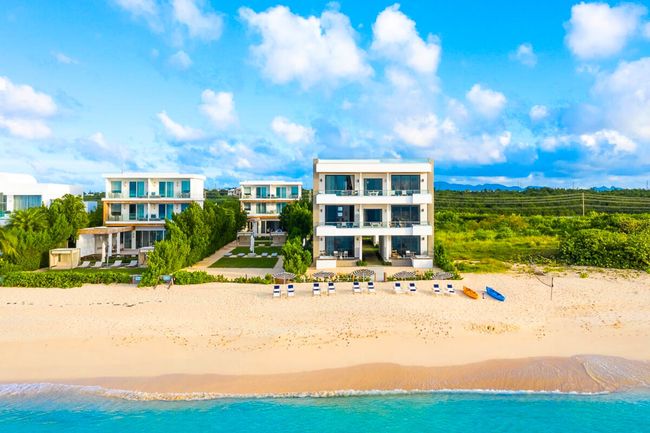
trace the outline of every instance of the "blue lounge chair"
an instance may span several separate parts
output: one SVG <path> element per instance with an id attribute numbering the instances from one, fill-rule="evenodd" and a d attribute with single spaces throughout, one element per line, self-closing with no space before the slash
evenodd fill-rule
<path id="1" fill-rule="evenodd" d="M 395 282 L 394 285 L 394 293 L 399 294 L 403 293 L 402 292 L 401 283 L 399 282 Z"/>
<path id="2" fill-rule="evenodd" d="M 320 296 L 321 294 L 320 286 L 319 283 L 315 282 L 314 284 L 313 282 L 313 292 L 312 290 L 313 296 Z"/>
<path id="3" fill-rule="evenodd" d="M 376 292 L 374 282 L 370 281 L 369 283 L 368 281 L 367 289 L 369 294 L 376 294 Z"/>
<path id="4" fill-rule="evenodd" d="M 281 296 L 281 292 L 280 285 L 274 285 L 273 290 L 273 298 L 280 298 Z"/>
<path id="5" fill-rule="evenodd" d="M 447 285 L 447 293 L 448 295 L 452 295 L 456 293 L 454 288 L 452 284 L 450 283 L 448 284 Z"/>
<path id="6" fill-rule="evenodd" d="M 287 287 L 287 295 L 288 297 L 292 297 L 295 295 L 295 291 L 294 286 L 293 284 L 288 284 Z"/>
<path id="7" fill-rule="evenodd" d="M 334 282 L 328 282 L 328 295 L 333 295 L 337 292 L 335 290 L 335 286 Z"/>
<path id="8" fill-rule="evenodd" d="M 360 284 L 358 281 L 354 281 L 353 284 L 353 294 L 359 294 L 361 293 L 361 289 Z"/>
<path id="9" fill-rule="evenodd" d="M 410 282 L 409 285 L 409 294 L 414 294 L 418 291 L 417 290 L 415 282 Z"/>
<path id="10" fill-rule="evenodd" d="M 436 295 L 440 295 L 442 293 L 441 290 L 440 285 L 438 283 L 434 283 L 433 288 L 433 293 Z"/>

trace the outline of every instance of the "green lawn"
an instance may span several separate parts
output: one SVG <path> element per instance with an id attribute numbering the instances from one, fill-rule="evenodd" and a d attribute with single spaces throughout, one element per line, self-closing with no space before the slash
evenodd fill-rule
<path id="1" fill-rule="evenodd" d="M 212 268 L 273 268 L 278 261 L 278 257 L 259 257 L 255 258 L 243 257 L 223 257 L 211 265 Z"/>
<path id="2" fill-rule="evenodd" d="M 282 249 L 281 247 L 273 246 L 255 246 L 255 254 L 269 253 L 268 254 L 276 253 L 280 254 Z M 249 254 L 250 252 L 249 247 L 243 247 L 239 246 L 241 247 L 237 247 L 230 251 L 234 255 L 238 255 L 236 254 L 242 253 Z"/>
<path id="3" fill-rule="evenodd" d="M 70 271 L 88 273 L 99 273 L 108 271 L 115 272 L 119 272 L 131 275 L 137 274 L 141 274 L 145 268 L 104 268 L 100 269 L 82 268 L 75 268 L 70 270 L 66 269 L 48 269 L 43 272 L 57 272 Z"/>

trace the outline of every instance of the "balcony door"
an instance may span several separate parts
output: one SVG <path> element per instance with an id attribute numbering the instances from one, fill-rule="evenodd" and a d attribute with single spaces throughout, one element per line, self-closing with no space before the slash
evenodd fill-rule
<path id="1" fill-rule="evenodd" d="M 145 188 L 144 181 L 133 181 L 129 182 L 129 197 L 132 198 L 144 197 L 145 195 Z"/>
<path id="2" fill-rule="evenodd" d="M 326 225 L 330 225 L 344 227 L 350 227 L 354 225 L 355 217 L 354 206 L 348 205 L 329 205 L 325 207 L 325 221 Z"/>
<path id="3" fill-rule="evenodd" d="M 353 175 L 325 175 L 325 192 L 328 194 L 346 195 L 350 195 L 354 189 L 353 182 Z"/>

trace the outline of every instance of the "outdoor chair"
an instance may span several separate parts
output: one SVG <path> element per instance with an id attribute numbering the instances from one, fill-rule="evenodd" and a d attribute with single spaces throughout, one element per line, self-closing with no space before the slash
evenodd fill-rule
<path id="1" fill-rule="evenodd" d="M 103 264 L 102 261 L 98 261 L 94 263 L 91 267 L 92 268 L 98 269 L 101 268 Z"/>
<path id="2" fill-rule="evenodd" d="M 436 295 L 440 295 L 442 293 L 441 290 L 440 285 L 438 283 L 434 283 L 433 286 L 433 293 Z"/>
<path id="3" fill-rule="evenodd" d="M 111 266 L 110 264 L 110 268 L 117 268 L 122 266 L 122 260 L 116 260 Z"/>
<path id="4" fill-rule="evenodd" d="M 328 282 L 328 295 L 333 295 L 337 292 L 335 290 L 335 286 L 334 282 Z"/>
<path id="5" fill-rule="evenodd" d="M 278 256 L 278 254 L 279 253 L 275 252 L 271 254 L 271 257 L 275 257 L 274 258 Z"/>
<path id="6" fill-rule="evenodd" d="M 313 292 L 312 290 L 313 296 L 320 296 L 321 294 L 320 286 L 319 283 L 315 282 L 314 284 L 313 282 Z"/>
<path id="7" fill-rule="evenodd" d="M 132 260 L 131 260 L 129 264 L 125 267 L 131 268 L 134 268 L 138 266 L 138 260 L 136 259 Z"/>
<path id="8" fill-rule="evenodd" d="M 273 290 L 273 295 L 272 293 L 273 298 L 280 298 L 281 296 L 281 290 L 280 285 L 274 285 Z"/>
<path id="9" fill-rule="evenodd" d="M 376 294 L 376 292 L 374 282 L 370 281 L 368 284 L 367 289 L 369 294 Z"/>
<path id="10" fill-rule="evenodd" d="M 353 284 L 353 294 L 361 294 L 361 291 L 360 284 L 358 281 L 354 281 Z"/>
<path id="11" fill-rule="evenodd" d="M 399 282 L 395 282 L 394 285 L 394 293 L 399 294 L 403 293 L 402 292 L 401 283 Z"/>
<path id="12" fill-rule="evenodd" d="M 452 295 L 455 294 L 455 290 L 452 284 L 450 283 L 448 284 L 447 285 L 447 293 L 448 295 Z"/>
<path id="13" fill-rule="evenodd" d="M 78 267 L 81 268 L 88 268 L 90 265 L 90 261 L 85 261 Z"/>
<path id="14" fill-rule="evenodd" d="M 294 286 L 293 284 L 288 284 L 287 289 L 287 295 L 288 297 L 292 297 L 295 295 L 295 291 Z"/>
<path id="15" fill-rule="evenodd" d="M 418 291 L 417 290 L 415 282 L 410 282 L 409 285 L 409 294 L 414 294 Z"/>

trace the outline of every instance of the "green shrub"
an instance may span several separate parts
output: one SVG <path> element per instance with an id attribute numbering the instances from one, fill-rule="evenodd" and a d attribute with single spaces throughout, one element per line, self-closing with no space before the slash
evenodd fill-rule
<path id="1" fill-rule="evenodd" d="M 214 282 L 217 282 L 218 280 L 215 276 L 211 275 L 204 271 L 179 271 L 174 274 L 174 283 L 180 285 L 202 284 Z"/>
<path id="2" fill-rule="evenodd" d="M 630 269 L 628 268 L 647 270 L 650 266 L 650 232 L 646 231 L 639 233 L 629 234 L 593 228 L 580 230 L 574 233 L 563 236 L 560 243 L 560 257 L 570 264 L 604 267 Z"/>
<path id="3" fill-rule="evenodd" d="M 104 270 L 96 272 L 81 272 L 73 270 L 69 271 L 41 272 L 31 272 L 21 271 L 8 273 L 1 284 L 6 287 L 56 288 L 66 288 L 79 287 L 85 284 L 100 284 L 131 283 L 131 275 L 127 273 Z"/>
<path id="4" fill-rule="evenodd" d="M 367 262 L 364 260 L 358 260 L 356 263 L 356 265 L 361 267 L 362 266 L 367 266 Z"/>
<path id="5" fill-rule="evenodd" d="M 449 272 L 453 274 L 453 278 L 457 279 L 461 277 L 460 276 L 456 267 L 454 263 L 450 258 L 447 253 L 442 242 L 438 241 L 434 241 L 434 259 L 437 266 L 444 271 Z"/>
<path id="6" fill-rule="evenodd" d="M 304 275 L 313 260 L 310 252 L 302 247 L 300 239 L 296 237 L 288 240 L 285 244 L 282 250 L 282 254 L 284 258 L 284 269 L 289 272 L 299 275 Z"/>

